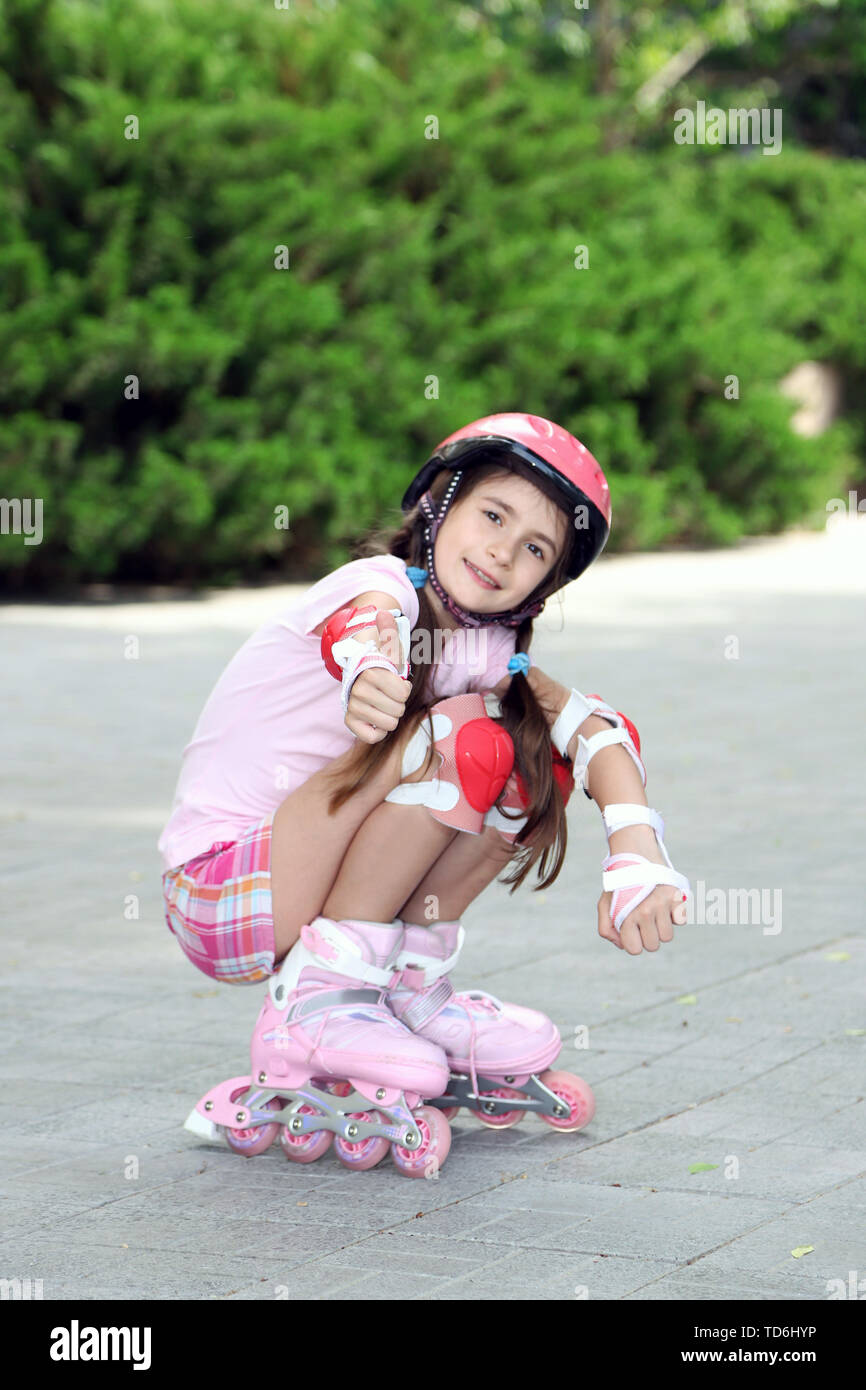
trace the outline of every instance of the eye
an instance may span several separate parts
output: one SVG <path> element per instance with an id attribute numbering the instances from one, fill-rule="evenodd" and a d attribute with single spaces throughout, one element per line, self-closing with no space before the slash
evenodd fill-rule
<path id="1" fill-rule="evenodd" d="M 542 560 L 544 559 L 544 555 L 540 547 L 532 543 L 528 543 L 528 547 L 536 556 L 538 558 Z"/>
<path id="2" fill-rule="evenodd" d="M 536 551 L 539 560 L 544 560 L 544 552 L 539 545 L 535 545 L 535 541 L 527 542 L 531 549 Z M 485 517 L 496 517 L 496 520 L 500 521 L 499 513 L 491 510 L 485 510 Z"/>

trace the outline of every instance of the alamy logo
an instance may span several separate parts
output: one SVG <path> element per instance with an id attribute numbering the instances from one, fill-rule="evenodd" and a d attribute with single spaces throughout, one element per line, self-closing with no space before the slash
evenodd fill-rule
<path id="1" fill-rule="evenodd" d="M 43 499 L 0 498 L 0 534 L 9 534 L 24 535 L 24 545 L 40 544 L 43 538 L 42 521 Z"/>
<path id="2" fill-rule="evenodd" d="M 716 107 L 707 108 L 704 100 L 699 100 L 694 111 L 689 108 L 678 108 L 674 114 L 674 139 L 676 144 L 762 144 L 764 155 L 775 155 L 780 152 L 782 143 L 782 110 L 778 108 L 733 108 L 727 111 Z"/>
<path id="3" fill-rule="evenodd" d="M 27 1278 L 4 1278 L 0 1279 L 0 1300 L 18 1300 L 43 1299 L 43 1280 Z"/>
<path id="4" fill-rule="evenodd" d="M 695 885 L 695 892 L 689 896 L 686 906 L 686 924 L 691 925 L 739 925 L 748 924 L 761 925 L 763 935 L 776 935 L 782 930 L 782 889 L 708 888 L 704 880 L 698 878 Z"/>
<path id="5" fill-rule="evenodd" d="M 54 1327 L 51 1333 L 52 1342 L 49 1352 L 51 1359 L 58 1361 L 132 1361 L 134 1370 L 145 1370 L 151 1367 L 151 1327 L 108 1327 L 80 1326 L 78 1320 L 72 1320 L 70 1327 Z"/>

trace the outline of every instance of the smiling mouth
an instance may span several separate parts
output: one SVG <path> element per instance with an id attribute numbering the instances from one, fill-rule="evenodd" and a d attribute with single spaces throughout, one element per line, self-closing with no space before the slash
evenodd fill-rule
<path id="1" fill-rule="evenodd" d="M 499 589 L 501 586 L 482 570 L 464 558 L 464 563 L 472 576 L 483 588 L 490 589 Z"/>

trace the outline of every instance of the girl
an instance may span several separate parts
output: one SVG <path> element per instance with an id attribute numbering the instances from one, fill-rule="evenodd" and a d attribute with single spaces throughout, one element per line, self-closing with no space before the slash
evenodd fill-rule
<path id="1" fill-rule="evenodd" d="M 536 866 L 539 889 L 557 878 L 566 848 L 565 804 L 575 779 L 602 812 L 610 845 L 598 907 L 598 933 L 632 955 L 672 939 L 672 921 L 684 921 L 688 881 L 674 870 L 663 843 L 663 821 L 646 803 L 639 739 L 632 723 L 597 697 L 566 690 L 530 662 L 532 622 L 550 595 L 583 572 L 602 550 L 610 530 L 607 480 L 592 455 L 560 426 L 535 415 L 503 414 L 477 420 L 442 441 L 403 497 L 404 526 L 311 588 L 297 604 L 258 630 L 233 658 L 212 691 L 184 756 L 172 815 L 160 839 L 167 924 L 191 962 L 218 981 L 270 984 L 252 1043 L 252 1075 L 209 1091 L 186 1122 L 194 1132 L 215 1138 L 218 1125 L 235 1148 L 257 1153 L 276 1136 L 280 1083 L 292 1100 L 281 1137 L 289 1158 L 315 1158 L 337 1133 L 340 1161 L 363 1168 L 382 1157 L 391 1137 L 398 1166 L 420 1173 L 420 1156 L 443 1158 L 450 1141 L 441 1108 L 412 1109 L 423 1096 L 485 1108 L 489 1123 L 512 1123 L 531 1107 L 560 1128 L 577 1128 L 591 1117 L 591 1092 L 561 1072 L 536 1076 L 559 1053 L 560 1035 L 547 1017 L 479 991 L 455 996 L 447 976 L 464 943 L 460 915 L 504 867 L 513 891 Z M 309 1085 L 311 1078 L 349 1080 L 356 1091 L 340 1098 Z M 534 1098 L 515 1109 L 503 1103 L 524 1092 Z"/>

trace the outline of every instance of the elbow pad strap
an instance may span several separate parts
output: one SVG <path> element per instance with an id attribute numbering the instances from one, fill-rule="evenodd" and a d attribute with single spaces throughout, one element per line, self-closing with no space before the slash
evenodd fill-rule
<path id="1" fill-rule="evenodd" d="M 573 689 L 569 700 L 551 729 L 552 742 L 562 756 L 566 758 L 568 744 L 576 731 L 590 715 L 597 715 L 605 719 L 613 726 L 610 731 L 598 732 L 587 739 L 578 735 L 578 749 L 574 767 L 575 783 L 589 796 L 586 784 L 588 766 L 593 756 L 602 748 L 620 742 L 629 754 L 636 766 L 644 786 L 646 785 L 646 771 L 640 756 L 640 741 L 637 729 L 621 712 L 615 710 L 595 695 L 585 696 Z"/>

